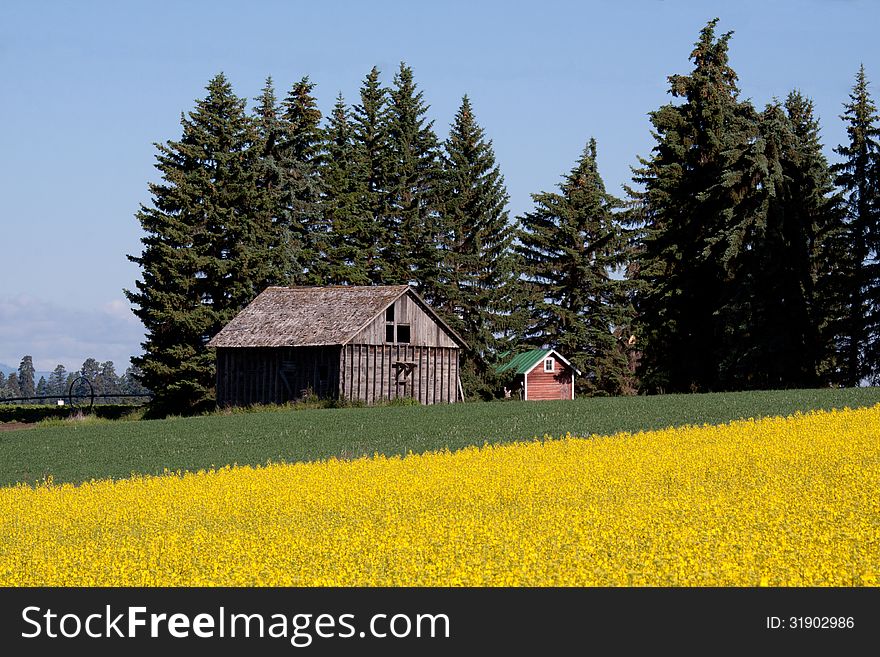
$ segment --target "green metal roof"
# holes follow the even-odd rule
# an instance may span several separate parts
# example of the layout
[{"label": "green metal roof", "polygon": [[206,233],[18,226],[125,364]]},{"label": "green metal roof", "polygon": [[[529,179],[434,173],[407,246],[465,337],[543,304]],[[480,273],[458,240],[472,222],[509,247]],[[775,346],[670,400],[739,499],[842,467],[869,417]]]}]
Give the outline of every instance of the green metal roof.
[{"label": "green metal roof", "polygon": [[548,349],[535,349],[515,355],[512,359],[496,367],[496,372],[500,374],[511,371],[516,374],[525,374],[548,354],[553,350]]}]

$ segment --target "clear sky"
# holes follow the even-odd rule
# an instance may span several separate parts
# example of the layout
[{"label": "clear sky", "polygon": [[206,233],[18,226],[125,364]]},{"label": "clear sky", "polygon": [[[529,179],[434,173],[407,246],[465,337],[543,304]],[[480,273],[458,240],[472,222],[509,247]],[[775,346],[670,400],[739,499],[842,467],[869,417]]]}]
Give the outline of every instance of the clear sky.
[{"label": "clear sky", "polygon": [[[263,0],[64,2],[5,0],[0,5],[0,301],[0,363],[17,366],[23,354],[31,354],[39,371],[59,363],[76,370],[87,356],[114,361],[120,373],[139,350],[143,332],[121,291],[133,286],[139,270],[125,256],[140,252],[140,229],[134,215],[141,203],[150,203],[146,182],[156,179],[154,143],[180,138],[180,112],[189,111],[211,77],[223,70],[239,95],[253,100],[270,74],[280,97],[304,74],[313,80],[321,109],[326,113],[339,92],[355,103],[362,78],[376,64],[388,84],[401,59],[411,65],[442,140],[464,93],[470,95],[478,120],[492,140],[509,192],[511,217],[531,209],[529,194],[552,189],[573,165],[591,135],[598,140],[600,170],[610,192],[620,195],[638,155],[648,155],[653,144],[647,114],[667,101],[667,75],[690,71],[688,56],[701,28],[713,17],[720,17],[719,32],[734,31],[730,52],[743,95],[759,106],[796,88],[815,101],[827,155],[847,137],[839,116],[861,62],[871,80],[880,81],[880,3],[869,0],[743,0],[735,2],[664,0],[502,2],[456,1],[287,2]],[[873,97],[880,101],[880,86],[873,84]]]}]

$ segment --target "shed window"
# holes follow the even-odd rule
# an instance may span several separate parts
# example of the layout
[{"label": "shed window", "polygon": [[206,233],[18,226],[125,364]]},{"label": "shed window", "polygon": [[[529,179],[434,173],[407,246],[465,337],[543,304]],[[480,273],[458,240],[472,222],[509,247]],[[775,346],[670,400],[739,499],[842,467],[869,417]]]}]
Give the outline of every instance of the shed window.
[{"label": "shed window", "polygon": [[386,325],[386,331],[385,342],[394,342],[394,323],[390,323]]},{"label": "shed window", "polygon": [[403,324],[397,324],[397,342],[402,343],[410,343],[410,326]]},{"label": "shed window", "polygon": [[387,308],[385,314],[385,318],[387,322],[393,322],[395,318],[395,313],[394,306],[393,304]]},{"label": "shed window", "polygon": [[544,360],[544,371],[547,372],[553,372],[554,370],[554,364],[555,362],[553,358],[548,358]]}]

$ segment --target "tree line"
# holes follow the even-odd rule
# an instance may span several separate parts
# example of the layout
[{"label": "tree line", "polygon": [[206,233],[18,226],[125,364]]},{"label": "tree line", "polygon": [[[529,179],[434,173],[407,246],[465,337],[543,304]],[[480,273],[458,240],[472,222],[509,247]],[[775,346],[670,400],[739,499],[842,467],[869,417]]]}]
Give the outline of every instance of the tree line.
[{"label": "tree line", "polygon": [[128,257],[141,267],[141,279],[126,294],[146,329],[143,355],[133,359],[159,413],[196,411],[213,403],[214,363],[205,343],[267,285],[411,284],[468,343],[461,374],[467,395],[489,397],[499,389],[492,367],[512,352],[536,346],[556,347],[584,373],[578,383],[581,395],[855,384],[880,374],[877,334],[880,329],[880,198],[877,113],[861,68],[843,113],[850,141],[834,149],[841,160],[832,166],[824,156],[812,102],[797,90],[759,110],[741,97],[727,51],[732,33],[716,35],[717,19],[702,30],[690,56],[692,71],[669,76],[670,102],[650,113],[655,143],[649,157],[640,158],[623,200],[607,192],[597,166],[598,143],[591,138],[556,190],[533,194],[533,210],[510,219],[506,187],[493,148],[465,95],[444,140],[439,139],[411,68],[402,62],[387,87],[377,67],[366,74],[354,105],[339,95],[329,117],[321,116],[309,77],[302,78],[279,100],[270,77],[250,111],[222,73],[212,79],[194,109],[181,117],[182,137],[155,146],[161,181],[148,186],[153,201],[136,214],[144,233],[142,253]]},{"label": "tree line", "polygon": [[[0,402],[4,399],[26,397],[49,397],[62,399],[67,397],[75,380],[81,377],[89,380],[96,395],[138,395],[150,392],[141,384],[141,372],[134,366],[129,366],[121,376],[116,373],[114,363],[110,361],[99,362],[93,358],[87,358],[83,363],[80,370],[68,372],[63,364],[58,364],[47,378],[41,375],[37,382],[32,356],[26,354],[21,360],[18,370],[7,375],[0,371]],[[81,382],[73,387],[73,394],[90,394],[88,386]]]}]

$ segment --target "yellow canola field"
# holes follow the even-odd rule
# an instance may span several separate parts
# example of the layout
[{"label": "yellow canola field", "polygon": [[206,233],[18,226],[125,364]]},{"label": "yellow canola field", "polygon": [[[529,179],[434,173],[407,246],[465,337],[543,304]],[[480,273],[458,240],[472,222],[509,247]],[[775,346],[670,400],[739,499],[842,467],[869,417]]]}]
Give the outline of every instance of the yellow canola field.
[{"label": "yellow canola field", "polygon": [[66,585],[146,586],[449,585],[849,586],[878,585],[880,569],[880,406],[871,409],[839,411],[585,439],[572,437],[394,458],[226,468],[215,471],[70,485],[0,488],[0,585]]}]

